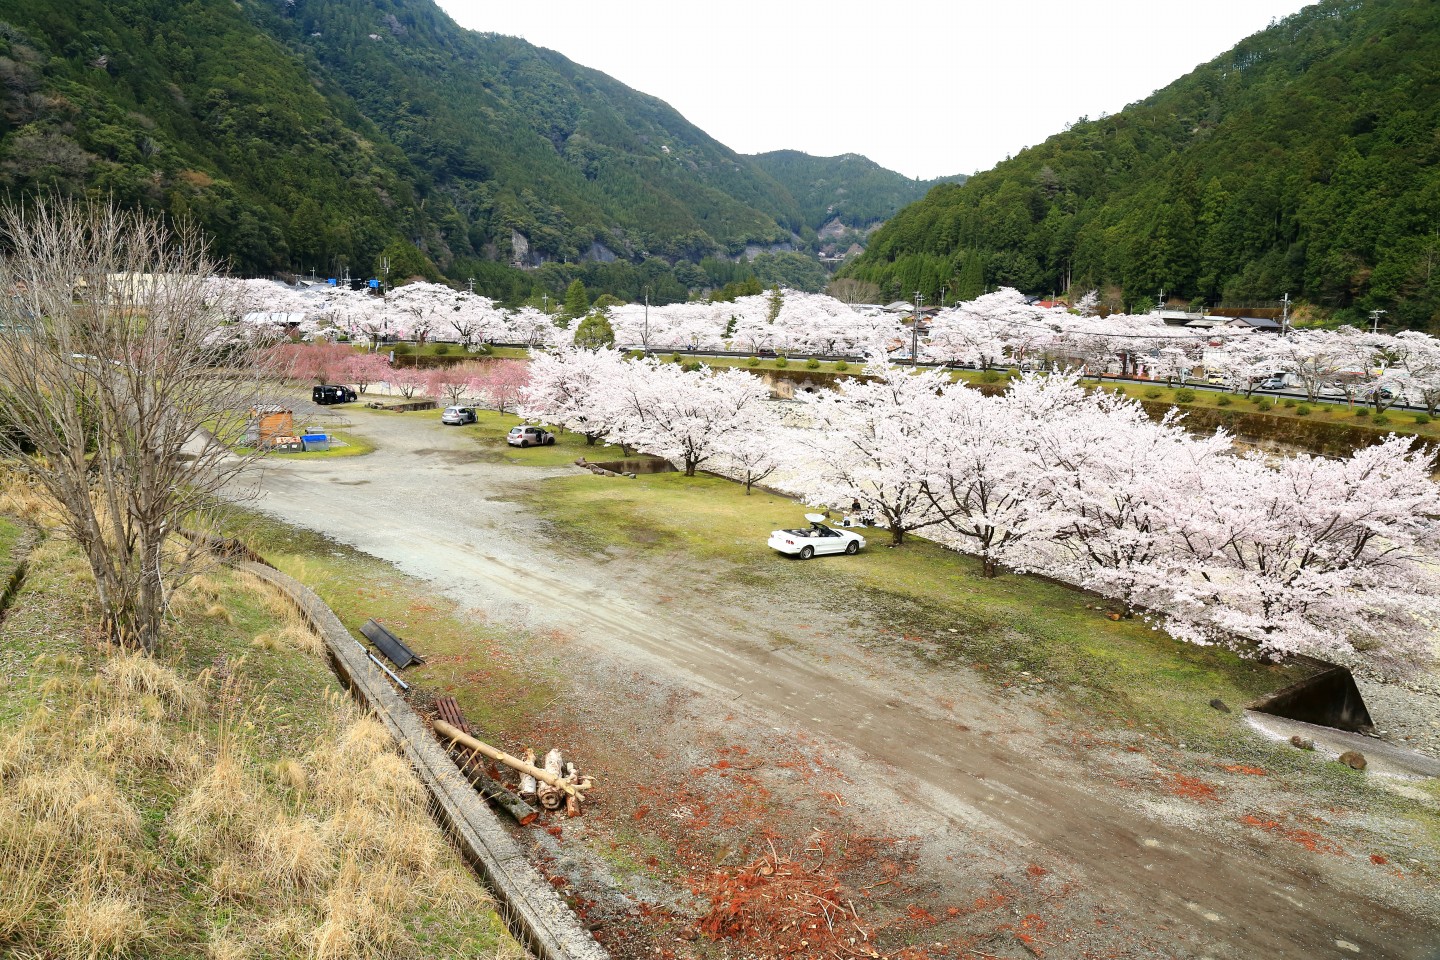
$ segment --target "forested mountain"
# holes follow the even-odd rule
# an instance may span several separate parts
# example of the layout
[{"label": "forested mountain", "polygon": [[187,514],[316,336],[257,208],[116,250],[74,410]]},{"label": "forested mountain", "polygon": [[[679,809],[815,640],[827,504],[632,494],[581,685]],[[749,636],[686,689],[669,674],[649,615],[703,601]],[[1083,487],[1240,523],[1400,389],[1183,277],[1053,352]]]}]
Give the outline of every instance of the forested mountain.
[{"label": "forested mountain", "polygon": [[1035,293],[1100,286],[1132,308],[1163,290],[1174,296],[1212,302],[1274,301],[1286,292],[1344,318],[1355,319],[1372,309],[1388,310],[1387,320],[1415,327],[1440,326],[1440,4],[1433,0],[1325,0],[1279,22],[1114,117],[1086,120],[959,186],[941,185],[875,233],[866,254],[844,272],[880,284],[888,297],[920,289],[933,300],[943,284],[968,296],[986,285],[1008,284]]},{"label": "forested mountain", "polygon": [[933,186],[942,182],[965,182],[965,175],[925,181],[911,179],[885,168],[861,155],[847,154],[834,157],[817,157],[795,150],[780,150],[753,155],[751,159],[796,199],[803,224],[816,231],[835,221],[847,228],[863,228],[886,219],[908,204],[920,199]]},{"label": "forested mountain", "polygon": [[648,287],[657,298],[684,297],[688,285],[710,283],[700,262],[720,263],[746,249],[787,249],[805,229],[799,202],[761,166],[716,142],[662,102],[520,39],[462,30],[430,0],[0,0],[0,186],[17,195],[49,190],[100,195],[197,220],[240,274],[293,270],[370,275],[387,255],[393,274],[443,274],[523,296],[535,280],[562,285],[583,269],[573,266],[524,275],[508,266],[583,262],[587,284],[632,298]]}]

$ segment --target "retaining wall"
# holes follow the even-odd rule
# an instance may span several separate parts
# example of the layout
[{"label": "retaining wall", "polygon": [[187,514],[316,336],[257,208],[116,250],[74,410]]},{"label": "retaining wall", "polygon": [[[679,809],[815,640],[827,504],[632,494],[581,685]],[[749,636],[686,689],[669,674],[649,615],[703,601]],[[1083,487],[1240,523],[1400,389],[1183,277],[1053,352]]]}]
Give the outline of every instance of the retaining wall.
[{"label": "retaining wall", "polygon": [[401,697],[330,608],[308,587],[271,567],[248,560],[236,560],[234,566],[280,589],[293,601],[327,645],[338,675],[387,727],[429,791],[439,817],[497,897],[512,933],[541,960],[608,960],[609,955],[579,923],[572,911],[525,857],[522,850],[460,772],[428,726]]}]

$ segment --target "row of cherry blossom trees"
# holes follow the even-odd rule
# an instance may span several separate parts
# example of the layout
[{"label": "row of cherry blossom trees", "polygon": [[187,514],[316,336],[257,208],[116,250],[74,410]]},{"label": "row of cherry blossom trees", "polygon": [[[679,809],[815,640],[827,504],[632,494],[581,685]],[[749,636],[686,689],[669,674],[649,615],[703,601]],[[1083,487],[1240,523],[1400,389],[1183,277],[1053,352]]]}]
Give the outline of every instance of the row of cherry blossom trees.
[{"label": "row of cherry blossom trees", "polygon": [[1126,614],[1144,610],[1179,638],[1198,643],[1250,643],[1268,656],[1310,651],[1398,673],[1428,659],[1432,625],[1440,611],[1440,493],[1430,478],[1433,458],[1396,436],[1345,459],[1237,455],[1225,433],[1195,438],[1173,417],[1156,422],[1134,401],[1081,388],[1077,375],[1023,376],[997,397],[954,384],[941,373],[872,366],[873,378],[810,399],[806,430],[785,426],[757,379],[740,372],[685,371],[673,364],[627,360],[614,351],[559,350],[536,357],[521,414],[602,440],[666,457],[690,474],[701,467],[751,484],[765,478],[809,503],[860,507],[888,527],[896,545],[911,531],[978,558],[985,577],[1005,568],[1040,572],[1102,593]]},{"label": "row of cherry blossom trees", "polygon": [[[999,366],[1139,375],[1173,382],[1203,372],[1222,375],[1235,389],[1249,394],[1263,381],[1280,374],[1313,401],[1327,394],[1384,408],[1403,397],[1435,413],[1440,407],[1440,340],[1423,333],[1378,334],[1352,328],[1294,330],[1284,336],[1235,328],[1197,330],[1166,325],[1156,314],[1098,316],[1093,295],[1082,298],[1075,311],[1029,303],[1015,290],[1006,288],[944,310],[932,317],[921,350],[921,360],[988,368]],[[263,335],[296,334],[308,339],[344,339],[361,343],[439,339],[472,347],[492,341],[546,348],[569,345],[574,331],[534,308],[506,311],[487,298],[433,283],[406,284],[380,297],[343,288],[293,288],[267,281],[212,281],[230,308],[228,318]],[[825,356],[867,356],[909,344],[902,316],[887,312],[864,312],[824,295],[782,291],[713,303],[701,302],[654,306],[627,304],[608,308],[617,346],[653,351],[676,349]]]}]

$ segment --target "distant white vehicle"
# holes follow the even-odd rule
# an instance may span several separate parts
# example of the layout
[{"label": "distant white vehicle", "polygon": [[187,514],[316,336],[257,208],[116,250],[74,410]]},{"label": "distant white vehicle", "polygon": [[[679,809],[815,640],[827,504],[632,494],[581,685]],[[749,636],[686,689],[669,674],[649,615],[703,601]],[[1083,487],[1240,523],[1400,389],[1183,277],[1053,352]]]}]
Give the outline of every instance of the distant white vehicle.
[{"label": "distant white vehicle", "polygon": [[819,514],[808,514],[804,517],[812,524],[809,528],[785,529],[773,531],[767,544],[773,549],[781,553],[807,559],[820,554],[854,554],[864,547],[866,542],[864,537],[850,530],[838,530],[825,525],[826,516]]}]

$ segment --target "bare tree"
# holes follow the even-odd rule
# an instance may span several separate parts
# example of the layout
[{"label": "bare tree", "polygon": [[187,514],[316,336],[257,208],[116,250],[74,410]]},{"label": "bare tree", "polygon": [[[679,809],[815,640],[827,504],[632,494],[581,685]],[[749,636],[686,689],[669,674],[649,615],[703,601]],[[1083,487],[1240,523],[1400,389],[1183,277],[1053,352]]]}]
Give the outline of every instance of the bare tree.
[{"label": "bare tree", "polygon": [[219,334],[220,305],[206,301],[206,278],[213,270],[203,242],[193,232],[172,233],[155,218],[95,203],[45,200],[0,208],[0,417],[10,429],[0,433],[0,452],[12,457],[63,507],[66,527],[86,556],[97,586],[104,629],[114,642],[152,651],[158,643],[170,593],[200,567],[202,549],[177,535],[182,526],[204,531],[215,495],[249,463],[210,436],[239,439],[268,380],[252,346]]}]

